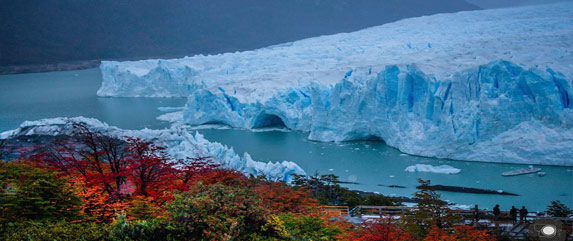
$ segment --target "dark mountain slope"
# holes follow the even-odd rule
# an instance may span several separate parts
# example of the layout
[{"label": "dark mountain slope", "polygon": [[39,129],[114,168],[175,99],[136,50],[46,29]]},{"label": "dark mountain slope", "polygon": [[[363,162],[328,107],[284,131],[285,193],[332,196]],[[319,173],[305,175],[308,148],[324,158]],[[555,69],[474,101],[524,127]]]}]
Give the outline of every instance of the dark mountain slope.
[{"label": "dark mountain slope", "polygon": [[260,0],[104,0],[20,0],[16,1],[0,1],[0,66],[60,63],[74,61],[108,59],[131,59],[157,57],[178,57],[197,54],[208,54],[253,49],[315,36],[352,31],[410,17],[478,8],[461,0]]}]

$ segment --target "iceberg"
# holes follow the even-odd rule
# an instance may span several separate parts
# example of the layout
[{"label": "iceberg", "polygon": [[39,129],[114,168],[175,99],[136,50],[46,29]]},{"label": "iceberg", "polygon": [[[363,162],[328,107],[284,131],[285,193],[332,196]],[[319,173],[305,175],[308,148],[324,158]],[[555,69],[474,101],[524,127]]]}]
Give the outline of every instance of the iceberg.
[{"label": "iceberg", "polygon": [[422,164],[415,164],[417,165],[408,166],[405,170],[405,171],[410,172],[426,172],[442,174],[457,174],[461,172],[461,169],[455,168],[451,166],[447,165],[434,166],[430,165]]},{"label": "iceberg", "polygon": [[254,130],[277,127],[310,132],[308,139],[322,141],[379,140],[407,154],[460,160],[573,166],[573,21],[573,2],[526,7],[462,12],[407,19],[355,32],[318,37],[251,51],[205,56],[201,55],[179,59],[117,62],[103,60],[101,67],[103,82],[98,92],[99,96],[154,97],[188,97],[184,111],[161,117],[166,120],[193,125],[215,124]]},{"label": "iceberg", "polygon": [[297,164],[288,161],[278,162],[270,162],[266,163],[254,161],[247,152],[242,157],[235,153],[233,149],[216,142],[210,142],[202,135],[195,131],[184,125],[173,125],[170,129],[154,130],[149,129],[135,130],[124,130],[107,124],[93,118],[77,117],[73,118],[58,118],[44,119],[36,121],[26,121],[17,129],[0,133],[0,139],[14,138],[18,136],[35,135],[71,135],[72,131],[69,127],[68,122],[77,122],[85,124],[94,131],[98,131],[117,138],[136,137],[146,140],[153,141],[156,145],[164,147],[167,152],[173,160],[197,157],[211,157],[214,162],[227,169],[236,170],[245,174],[257,176],[264,175],[271,180],[281,180],[287,182],[291,182],[291,174],[305,175],[305,173]]}]

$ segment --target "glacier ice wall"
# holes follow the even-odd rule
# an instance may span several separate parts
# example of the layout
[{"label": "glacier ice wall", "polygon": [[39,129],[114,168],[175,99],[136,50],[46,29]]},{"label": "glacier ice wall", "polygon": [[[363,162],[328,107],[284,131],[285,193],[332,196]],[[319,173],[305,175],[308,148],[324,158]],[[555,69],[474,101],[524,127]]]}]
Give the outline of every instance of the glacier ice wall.
[{"label": "glacier ice wall", "polygon": [[278,119],[288,129],[310,131],[309,139],[323,141],[382,140],[406,153],[418,155],[462,160],[561,165],[573,165],[573,94],[571,81],[549,69],[542,71],[535,69],[526,70],[508,61],[496,61],[489,64],[457,73],[449,80],[441,81],[425,74],[412,65],[398,66],[388,66],[377,73],[371,69],[350,71],[340,83],[333,85],[313,85],[290,89],[274,96],[263,103],[243,103],[221,90],[198,90],[190,95],[184,115],[184,121],[193,125],[208,124],[221,124],[250,129],[259,128]]},{"label": "glacier ice wall", "polygon": [[350,33],[344,33],[307,39],[250,51],[205,56],[201,55],[170,60],[114,61],[102,61],[101,66],[103,82],[98,92],[99,96],[150,97],[164,97],[187,96],[196,89],[209,89],[222,88],[245,104],[268,99],[279,91],[313,82],[334,84],[349,70],[364,67],[380,68],[391,65],[415,64],[419,70],[440,80],[447,80],[454,73],[502,59],[513,62],[525,68],[552,69],[565,75],[570,79],[573,75],[573,26],[573,3],[565,2],[556,4],[504,9],[485,10],[443,14],[407,19]]},{"label": "glacier ice wall", "polygon": [[306,174],[296,163],[286,161],[280,162],[270,162],[266,163],[254,161],[247,152],[242,157],[236,154],[233,149],[216,142],[210,142],[203,137],[200,133],[195,133],[186,126],[180,125],[175,125],[168,129],[158,130],[145,129],[141,130],[123,130],[103,123],[96,119],[81,117],[73,118],[60,118],[44,119],[36,121],[26,121],[17,129],[0,133],[0,139],[4,139],[22,135],[71,135],[72,131],[69,127],[69,121],[84,123],[90,128],[95,131],[100,131],[108,135],[119,138],[132,137],[138,137],[143,139],[152,141],[160,146],[166,147],[166,152],[175,160],[190,157],[209,157],[224,168],[236,170],[248,175],[252,174],[253,176],[265,175],[268,179],[275,180],[281,180],[287,182],[291,181],[291,174]]},{"label": "glacier ice wall", "polygon": [[187,96],[188,100],[185,110],[162,118],[182,121],[191,125],[220,124],[249,129],[279,126],[310,132],[309,139],[323,141],[380,140],[409,154],[464,160],[559,165],[573,165],[573,106],[573,1],[547,5],[443,14],[404,20],[355,32],[308,39],[251,51],[168,60],[150,60],[127,62],[102,62],[103,83],[98,96],[139,96],[162,97]]}]

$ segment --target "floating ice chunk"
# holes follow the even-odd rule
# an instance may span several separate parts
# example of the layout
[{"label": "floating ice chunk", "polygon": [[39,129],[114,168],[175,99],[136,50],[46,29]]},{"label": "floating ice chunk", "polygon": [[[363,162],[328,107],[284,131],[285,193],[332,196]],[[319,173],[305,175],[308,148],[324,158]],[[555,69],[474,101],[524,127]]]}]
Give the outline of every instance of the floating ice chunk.
[{"label": "floating ice chunk", "polygon": [[177,112],[166,113],[155,118],[162,121],[173,122],[179,122],[183,121],[183,111],[175,111]]},{"label": "floating ice chunk", "polygon": [[460,172],[462,170],[447,165],[435,166],[423,164],[415,164],[417,165],[408,166],[405,170],[405,171],[410,172],[427,172],[445,174],[456,174]]},{"label": "floating ice chunk", "polygon": [[158,107],[157,109],[162,112],[170,112],[181,111],[185,109],[185,107]]}]

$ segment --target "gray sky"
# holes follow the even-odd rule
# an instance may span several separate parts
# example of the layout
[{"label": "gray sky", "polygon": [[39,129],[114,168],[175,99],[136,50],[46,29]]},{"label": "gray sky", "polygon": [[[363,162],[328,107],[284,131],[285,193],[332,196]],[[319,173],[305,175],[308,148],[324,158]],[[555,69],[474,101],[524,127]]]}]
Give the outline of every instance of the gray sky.
[{"label": "gray sky", "polygon": [[573,0],[466,0],[466,1],[478,6],[482,8],[498,8],[502,7],[519,6],[528,5],[541,4],[558,2],[569,1],[573,1]]}]

